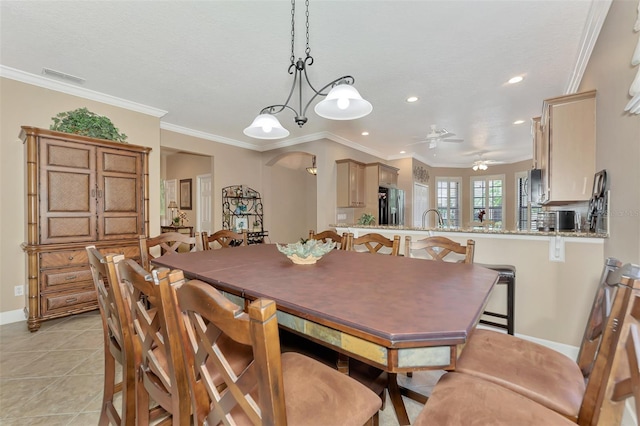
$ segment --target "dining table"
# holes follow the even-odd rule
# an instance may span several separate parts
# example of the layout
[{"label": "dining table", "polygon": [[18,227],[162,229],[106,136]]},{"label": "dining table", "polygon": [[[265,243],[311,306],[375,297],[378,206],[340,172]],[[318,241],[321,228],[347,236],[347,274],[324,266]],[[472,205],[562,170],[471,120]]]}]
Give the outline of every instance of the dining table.
[{"label": "dining table", "polygon": [[276,244],[259,244],[222,249],[181,253],[167,253],[151,261],[156,266],[182,270],[186,278],[201,280],[213,286],[241,307],[260,297],[276,301],[279,326],[329,348],[393,375],[388,391],[400,424],[410,424],[395,378],[397,373],[439,369],[455,370],[457,357],[477,324],[498,279],[498,272],[477,265],[434,261],[422,259],[332,249],[314,264],[297,265],[277,249]]}]

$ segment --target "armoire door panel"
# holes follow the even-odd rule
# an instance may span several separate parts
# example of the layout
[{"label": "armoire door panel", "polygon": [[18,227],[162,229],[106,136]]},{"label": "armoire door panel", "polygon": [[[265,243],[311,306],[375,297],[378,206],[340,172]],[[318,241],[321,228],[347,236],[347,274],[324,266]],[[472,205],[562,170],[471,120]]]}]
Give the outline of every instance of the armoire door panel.
[{"label": "armoire door panel", "polygon": [[103,217],[103,222],[101,227],[100,225],[100,238],[105,239],[122,238],[125,236],[140,235],[140,224],[137,216],[133,215],[128,216]]},{"label": "armoire door panel", "polygon": [[47,212],[51,213],[60,212],[74,212],[91,213],[92,207],[92,203],[95,204],[95,198],[91,197],[91,191],[95,189],[92,184],[91,175],[86,173],[72,173],[53,171],[47,173],[48,188],[47,201]]},{"label": "armoire door panel", "polygon": [[124,173],[135,175],[139,173],[139,156],[130,153],[116,152],[105,150],[101,150],[101,161],[102,165],[101,168],[103,172]]},{"label": "armoire door panel", "polygon": [[89,216],[83,217],[75,216],[70,217],[50,217],[47,221],[46,231],[47,233],[45,239],[48,241],[67,242],[86,241],[90,241],[95,238],[95,216]]},{"label": "armoire door panel", "polygon": [[103,197],[103,213],[118,212],[137,212],[139,208],[138,199],[138,184],[139,180],[134,177],[128,178],[104,176],[103,179],[103,194],[99,194]]},{"label": "armoire door panel", "polygon": [[85,146],[70,142],[55,140],[46,140],[47,143],[42,145],[44,149],[44,163],[48,166],[67,167],[85,169],[93,169],[95,156],[95,147],[91,146]]}]

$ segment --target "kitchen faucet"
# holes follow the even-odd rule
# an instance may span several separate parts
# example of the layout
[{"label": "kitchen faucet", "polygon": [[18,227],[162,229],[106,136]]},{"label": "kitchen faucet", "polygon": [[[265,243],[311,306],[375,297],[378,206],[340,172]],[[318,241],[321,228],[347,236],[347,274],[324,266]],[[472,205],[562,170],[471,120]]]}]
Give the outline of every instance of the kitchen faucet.
[{"label": "kitchen faucet", "polygon": [[423,213],[422,218],[422,227],[425,228],[426,223],[426,215],[430,212],[435,212],[437,216],[437,226],[439,227],[443,227],[444,223],[442,217],[440,213],[437,209],[428,209]]}]

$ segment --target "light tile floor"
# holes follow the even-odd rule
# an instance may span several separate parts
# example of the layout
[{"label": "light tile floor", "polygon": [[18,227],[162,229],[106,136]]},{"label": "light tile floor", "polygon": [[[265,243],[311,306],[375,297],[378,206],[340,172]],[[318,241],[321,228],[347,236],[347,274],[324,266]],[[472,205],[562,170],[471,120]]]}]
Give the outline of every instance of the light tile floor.
[{"label": "light tile floor", "polygon": [[[98,310],[87,313],[43,322],[39,331],[32,333],[27,330],[26,322],[19,322],[0,326],[0,426],[44,425],[50,426],[65,425],[97,425],[102,398],[103,368],[102,328]],[[399,377],[400,382],[410,381],[404,384],[422,392],[428,391],[440,375],[416,373],[413,378]],[[380,426],[394,426],[398,424],[392,405],[387,398],[386,408],[380,414]],[[423,405],[405,398],[405,403],[411,421],[416,418]]]}]

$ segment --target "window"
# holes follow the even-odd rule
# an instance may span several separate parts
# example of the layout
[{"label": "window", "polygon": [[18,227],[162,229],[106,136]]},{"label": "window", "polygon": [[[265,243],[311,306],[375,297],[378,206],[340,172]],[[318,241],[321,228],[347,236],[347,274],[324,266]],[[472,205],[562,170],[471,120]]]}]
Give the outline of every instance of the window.
[{"label": "window", "polygon": [[461,189],[461,178],[457,177],[452,178],[436,178],[437,197],[436,201],[437,205],[437,209],[441,216],[445,226],[450,227],[461,227],[460,199]]},{"label": "window", "polygon": [[516,180],[516,198],[517,202],[516,211],[516,222],[518,230],[528,230],[537,231],[537,215],[543,209],[538,205],[529,203],[529,185],[527,172],[520,172],[515,174]]},{"label": "window", "polygon": [[471,181],[472,213],[472,221],[479,220],[479,213],[484,210],[483,220],[494,221],[494,227],[503,228],[504,192],[504,175],[496,176],[472,177]]}]

